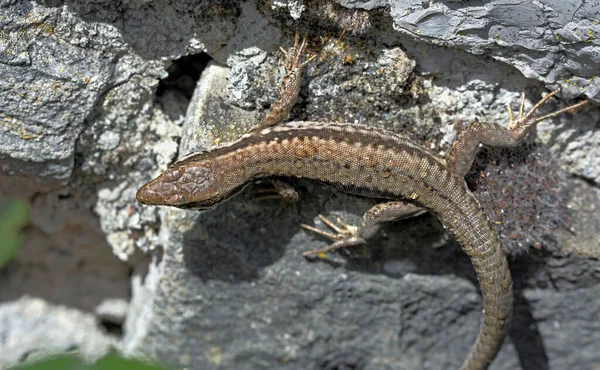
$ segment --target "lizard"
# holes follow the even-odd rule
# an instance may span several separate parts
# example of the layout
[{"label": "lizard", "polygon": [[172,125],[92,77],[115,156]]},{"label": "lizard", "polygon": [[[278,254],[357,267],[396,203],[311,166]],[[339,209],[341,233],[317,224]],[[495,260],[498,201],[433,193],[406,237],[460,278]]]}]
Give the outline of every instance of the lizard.
[{"label": "lizard", "polygon": [[498,237],[476,199],[467,188],[464,177],[471,168],[478,146],[515,147],[541,121],[584,105],[584,101],[539,117],[534,116],[535,111],[559,90],[548,93],[525,114],[523,94],[516,119],[508,106],[509,127],[493,123],[473,122],[459,134],[445,158],[441,157],[412,140],[390,131],[356,124],[327,122],[290,122],[278,125],[291,109],[299,93],[302,68],[312,57],[302,61],[305,40],[299,47],[297,34],[294,45],[286,55],[286,70],[279,97],[262,121],[237,141],[185,156],[173,164],[160,175],[141,187],[136,194],[137,202],[148,205],[164,205],[185,209],[208,210],[229,199],[253,181],[275,176],[313,179],[336,187],[345,192],[388,200],[367,210],[358,226],[347,225],[340,219],[335,223],[322,216],[321,220],[334,231],[329,233],[302,223],[302,227],[332,239],[333,243],[327,247],[303,252],[304,256],[326,253],[342,248],[363,244],[377,233],[383,223],[413,216],[428,211],[435,214],[469,257],[479,281],[483,304],[480,329],[468,356],[463,363],[461,370],[487,369],[501,348],[511,319],[513,298],[511,274]]}]

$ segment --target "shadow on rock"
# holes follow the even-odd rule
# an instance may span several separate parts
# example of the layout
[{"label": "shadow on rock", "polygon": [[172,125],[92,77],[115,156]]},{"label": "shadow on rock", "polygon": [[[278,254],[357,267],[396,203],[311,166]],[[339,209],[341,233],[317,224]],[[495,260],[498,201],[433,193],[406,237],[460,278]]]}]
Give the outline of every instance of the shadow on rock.
[{"label": "shadow on rock", "polygon": [[195,217],[194,227],[183,235],[183,251],[185,264],[191,273],[206,281],[215,279],[230,282],[252,281],[257,279],[261,269],[272,264],[282,257],[291,238],[295,233],[299,223],[298,218],[293,212],[282,212],[279,217],[275,216],[279,206],[279,202],[269,202],[249,199],[243,195],[223,204],[213,210],[200,213]]}]

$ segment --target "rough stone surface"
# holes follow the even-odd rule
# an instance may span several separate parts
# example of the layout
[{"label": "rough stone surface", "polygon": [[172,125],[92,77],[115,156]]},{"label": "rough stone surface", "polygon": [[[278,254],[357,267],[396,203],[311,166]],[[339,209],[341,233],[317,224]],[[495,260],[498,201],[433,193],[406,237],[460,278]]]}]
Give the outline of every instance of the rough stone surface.
[{"label": "rough stone surface", "polygon": [[[276,218],[279,202],[255,200],[263,184],[253,185],[214,211],[201,213],[141,206],[134,201],[136,189],[182,155],[236,139],[260,119],[276,96],[282,73],[277,46],[288,46],[296,28],[308,34],[308,51],[318,56],[307,66],[300,98],[289,119],[350,122],[378,126],[406,134],[444,155],[462,123],[477,120],[506,123],[505,104],[515,104],[521,91],[527,92],[527,106],[538,99],[545,85],[566,87],[562,99],[582,95],[598,100],[598,2],[590,0],[575,7],[556,1],[435,2],[409,1],[340,1],[346,8],[329,1],[227,2],[62,2],[0,1],[0,195],[28,197],[33,205],[30,238],[13,263],[0,272],[0,316],[11,324],[52,335],[51,327],[60,327],[64,309],[91,320],[72,319],[72,342],[27,336],[28,330],[0,333],[0,355],[19,343],[19,353],[53,353],[75,347],[88,354],[81,335],[102,334],[96,323],[123,328],[118,348],[128,354],[150,356],[170,364],[201,369],[321,368],[400,369],[458,368],[468,351],[479,326],[480,298],[471,265],[432,215],[389,225],[368,247],[330,256],[326,260],[308,261],[299,255],[304,250],[326,245],[326,241],[299,229],[299,222],[310,223],[318,214],[337,215],[352,223],[376,201],[346,195],[307,181],[295,182],[303,197],[297,211],[289,208]],[[534,251],[512,260],[516,295],[515,318],[511,333],[492,369],[596,369],[598,362],[600,247],[598,219],[600,171],[600,113],[593,107],[574,116],[566,114],[539,126],[535,138],[571,176],[569,201],[575,223],[552,236],[553,252]],[[18,315],[20,307],[42,305],[46,318]],[[202,75],[191,98],[195,78],[185,72],[187,67]],[[171,61],[203,53],[182,67]],[[541,110],[545,113],[558,106],[557,99]],[[26,361],[21,355],[0,362]],[[99,344],[98,353],[111,347]]]},{"label": "rough stone surface", "polygon": [[600,209],[600,190],[596,187],[592,188],[586,185],[585,181],[580,180],[572,180],[571,185],[572,190],[569,204],[569,208],[576,210],[575,221],[570,230],[560,229],[556,236],[558,243],[564,251],[578,255],[591,256],[600,259],[600,220],[598,213]]},{"label": "rough stone surface", "polygon": [[554,0],[528,1],[505,0],[490,2],[477,1],[473,2],[453,1],[385,0],[350,1],[338,0],[344,6],[369,9],[388,7],[396,30],[412,36],[417,40],[451,48],[462,49],[477,55],[485,54],[515,67],[527,77],[553,84],[560,84],[566,95],[575,96],[582,94],[596,101],[600,101],[600,76],[597,76],[600,59],[600,2],[595,0],[580,2]]},{"label": "rough stone surface", "polygon": [[0,81],[0,100],[2,104],[0,111],[0,130],[2,137],[0,144],[0,162],[3,172],[11,174],[33,174],[39,177],[49,177],[62,180],[68,179],[72,171],[75,152],[75,143],[84,126],[84,121],[106,87],[113,67],[111,56],[94,48],[93,41],[78,34],[83,21],[30,2],[20,2],[0,11],[0,37],[3,41],[0,45],[0,73],[3,77]]},{"label": "rough stone surface", "polygon": [[2,349],[0,353],[0,369],[4,369],[11,365],[24,361],[35,361],[52,354],[59,354],[76,351],[88,360],[95,360],[118,346],[118,339],[106,334],[98,325],[94,316],[68,307],[57,305],[51,305],[41,299],[24,296],[16,301],[0,303],[0,345]]}]

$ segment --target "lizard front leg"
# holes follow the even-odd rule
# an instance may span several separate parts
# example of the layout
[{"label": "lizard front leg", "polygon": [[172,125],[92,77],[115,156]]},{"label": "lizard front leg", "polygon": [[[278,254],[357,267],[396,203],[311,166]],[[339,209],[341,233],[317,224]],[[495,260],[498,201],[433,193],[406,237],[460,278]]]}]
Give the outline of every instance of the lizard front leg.
[{"label": "lizard front leg", "polygon": [[250,130],[256,132],[268,127],[273,126],[282,121],[290,111],[296,102],[300,91],[302,71],[305,65],[315,58],[315,55],[309,56],[304,60],[303,56],[306,45],[306,40],[305,36],[300,44],[299,41],[299,35],[296,33],[293,47],[287,52],[282,48],[280,48],[286,58],[283,63],[285,70],[285,75],[282,81],[278,98],[273,104],[261,122]]},{"label": "lizard front leg", "polygon": [[271,179],[271,185],[272,186],[257,190],[261,195],[255,198],[259,200],[277,199],[280,200],[280,206],[274,215],[278,217],[287,205],[291,205],[297,214],[297,209],[296,205],[300,199],[300,195],[293,185],[283,180],[275,178]]},{"label": "lizard front leg", "polygon": [[365,213],[359,226],[348,225],[338,218],[337,224],[320,215],[319,216],[322,222],[332,229],[335,233],[326,232],[305,224],[300,224],[303,228],[324,236],[332,240],[332,244],[325,248],[311,250],[303,252],[303,256],[332,252],[337,249],[349,247],[366,243],[366,240],[374,236],[380,229],[383,223],[387,222],[415,216],[427,211],[426,210],[412,204],[401,201],[392,201],[378,204],[371,208]]},{"label": "lizard front leg", "polygon": [[[300,91],[302,71],[305,65],[315,58],[315,55],[309,56],[304,59],[304,52],[306,45],[306,37],[299,44],[299,35],[296,31],[293,47],[287,52],[282,48],[280,48],[285,57],[285,61],[280,62],[284,65],[285,71],[285,75],[282,81],[278,98],[273,104],[260,123],[253,127],[249,132],[259,132],[264,129],[275,125],[279,123],[285,118],[296,102]],[[292,185],[280,179],[272,180],[272,188],[265,191],[271,194],[259,197],[262,199],[281,199],[281,205],[276,214],[277,215],[281,212],[286,204],[291,204],[295,206],[299,199],[299,195]]]}]

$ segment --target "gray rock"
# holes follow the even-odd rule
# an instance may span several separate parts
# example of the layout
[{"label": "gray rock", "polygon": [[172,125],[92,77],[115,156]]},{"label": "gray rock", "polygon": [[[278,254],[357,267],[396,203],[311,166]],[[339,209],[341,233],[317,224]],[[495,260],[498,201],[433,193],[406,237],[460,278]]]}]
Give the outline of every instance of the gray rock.
[{"label": "gray rock", "polygon": [[600,98],[600,79],[597,75],[600,58],[600,24],[597,20],[600,9],[600,2],[592,1],[582,4],[553,0],[516,2],[511,1],[479,2],[450,1],[444,2],[428,2],[412,0],[374,1],[338,0],[345,7],[369,9],[389,6],[395,29],[421,41],[450,48],[462,49],[477,55],[485,54],[512,66],[521,71],[525,77],[543,81],[548,84],[559,85],[564,89],[565,96],[583,95],[598,102]]},{"label": "gray rock", "polygon": [[21,362],[39,360],[48,356],[70,352],[77,353],[90,362],[107,354],[116,347],[118,343],[117,338],[110,336],[99,327],[94,316],[74,309],[58,305],[51,305],[40,299],[24,296],[16,301],[5,303],[0,303],[0,345],[2,349],[0,353],[0,369],[4,369]]},{"label": "gray rock", "polygon": [[[330,256],[325,260],[308,261],[299,255],[305,250],[326,245],[326,241],[302,231],[297,225],[314,221],[318,214],[337,215],[352,223],[376,201],[349,196],[307,181],[294,182],[303,195],[297,213],[290,209],[275,217],[280,203],[255,200],[262,184],[254,185],[212,212],[200,213],[140,206],[134,199],[136,189],[184,154],[234,140],[259,121],[276,96],[282,73],[276,47],[288,46],[295,30],[308,31],[309,51],[319,56],[306,67],[300,98],[289,119],[350,122],[384,127],[410,136],[443,155],[457,132],[456,123],[478,120],[505,123],[507,103],[515,107],[520,91],[527,91],[527,106],[539,99],[543,84],[564,86],[563,99],[580,95],[598,99],[596,1],[576,7],[559,1],[494,3],[397,1],[308,2],[290,1],[229,3],[225,6],[187,0],[178,2],[126,3],[65,2],[55,7],[48,3],[10,1],[0,4],[0,194],[27,196],[33,205],[30,239],[15,260],[0,275],[0,312],[11,311],[6,321],[31,330],[11,330],[11,343],[19,343],[17,354],[52,353],[68,350],[67,341],[27,337],[28,333],[60,327],[63,310],[47,309],[44,320],[21,320],[15,312],[29,301],[18,297],[27,294],[61,306],[95,322],[72,319],[73,343],[97,332],[96,319],[123,327],[119,349],[130,355],[147,355],[175,365],[206,369],[312,368],[411,369],[457,368],[468,351],[479,326],[480,297],[471,265],[432,215],[389,225],[368,247]],[[599,113],[592,108],[575,116],[564,115],[539,126],[536,137],[571,175],[571,204],[576,224],[555,234],[555,252],[533,252],[512,261],[517,296],[513,330],[492,369],[594,368],[600,361],[597,351],[598,283],[600,279],[597,203],[600,178]],[[204,51],[214,59],[203,71],[192,100],[180,91],[168,90],[157,98],[156,90],[172,59]],[[0,355],[13,349],[0,340]],[[541,110],[548,113],[556,101]]]},{"label": "gray rock", "polygon": [[588,256],[593,257],[600,260],[600,217],[598,217],[598,211],[600,208],[600,189],[588,185],[582,180],[572,180],[570,186],[572,190],[568,207],[575,211],[575,221],[571,227],[567,229],[563,228],[558,230],[556,237],[558,242],[562,249],[573,255]]},{"label": "gray rock", "polygon": [[41,178],[46,177],[59,180],[67,180],[72,173],[76,141],[84,126],[84,120],[89,114],[107,85],[111,72],[111,58],[90,47],[83,47],[75,42],[77,31],[62,35],[63,29],[55,25],[60,22],[56,10],[44,7],[33,2],[24,2],[0,9],[0,18],[3,24],[2,38],[8,41],[1,44],[0,73],[3,77],[0,81],[0,117],[2,136],[0,143],[0,162],[3,172],[34,175]]}]

